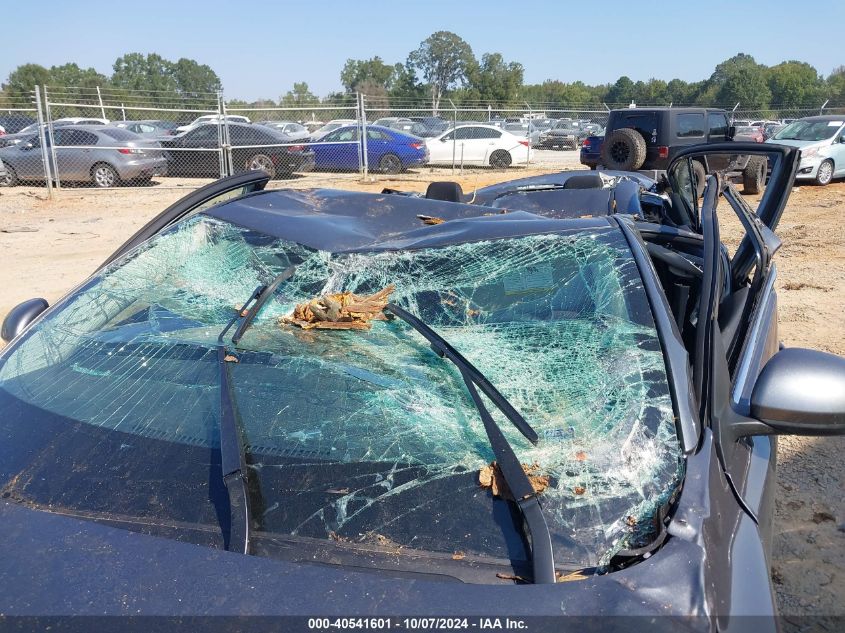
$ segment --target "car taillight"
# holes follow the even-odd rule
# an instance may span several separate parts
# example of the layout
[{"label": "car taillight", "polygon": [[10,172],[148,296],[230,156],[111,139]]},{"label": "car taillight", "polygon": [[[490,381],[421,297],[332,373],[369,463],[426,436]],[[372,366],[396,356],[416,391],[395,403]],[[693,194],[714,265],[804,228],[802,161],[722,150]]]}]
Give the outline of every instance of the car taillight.
[{"label": "car taillight", "polygon": [[302,151],[306,149],[306,145],[291,145],[293,146],[288,146],[289,151]]},{"label": "car taillight", "polygon": [[424,147],[424,143],[420,142],[413,142],[409,145],[414,149],[419,150],[423,148]]},{"label": "car taillight", "polygon": [[136,148],[120,148],[119,147],[118,152],[122,154],[141,154],[145,153],[141,150]]},{"label": "car taillight", "polygon": [[520,145],[527,147],[529,146],[529,142],[526,140],[521,140],[519,141],[518,141]]},{"label": "car taillight", "polygon": [[663,159],[664,158],[668,158],[669,154],[669,147],[667,146],[659,146],[658,149],[658,154],[659,158]]},{"label": "car taillight", "polygon": [[591,142],[587,139],[585,139],[582,144],[582,147],[585,148],[590,148],[591,146]]}]

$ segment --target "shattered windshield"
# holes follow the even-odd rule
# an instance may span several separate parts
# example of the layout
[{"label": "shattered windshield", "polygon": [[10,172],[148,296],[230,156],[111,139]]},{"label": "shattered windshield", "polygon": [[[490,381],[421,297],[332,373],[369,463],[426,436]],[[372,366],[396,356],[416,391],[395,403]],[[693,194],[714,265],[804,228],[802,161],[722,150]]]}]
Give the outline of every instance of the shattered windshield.
[{"label": "shattered windshield", "polygon": [[249,295],[291,265],[296,267],[238,344],[237,361],[229,367],[247,454],[256,542],[281,538],[346,546],[359,544],[505,561],[528,560],[517,511],[480,484],[479,476],[493,457],[482,423],[456,368],[433,354],[422,337],[399,320],[373,321],[371,329],[346,331],[303,329],[285,320],[299,303],[334,292],[375,293],[393,284],[391,301],[423,319],[474,364],[525,417],[541,438],[535,448],[506,422],[501,425],[521,462],[549,481],[540,498],[559,565],[601,566],[620,548],[642,545],[653,538],[651,518],[680,482],[682,462],[662,354],[636,266],[620,232],[609,228],[472,243],[414,251],[327,253],[202,216],[195,215],[104,270],[6,352],[0,368],[0,425],[8,446],[21,441],[29,449],[0,457],[6,498],[103,520],[121,517],[121,526],[150,532],[165,524],[173,537],[221,546],[217,536],[227,496],[219,476],[219,391],[215,337]]}]

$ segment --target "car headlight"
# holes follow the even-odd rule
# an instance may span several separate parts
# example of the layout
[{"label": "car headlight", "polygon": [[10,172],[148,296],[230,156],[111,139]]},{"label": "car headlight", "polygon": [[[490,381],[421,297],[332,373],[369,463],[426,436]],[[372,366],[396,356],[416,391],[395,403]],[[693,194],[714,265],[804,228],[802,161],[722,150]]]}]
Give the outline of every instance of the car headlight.
[{"label": "car headlight", "polygon": [[813,147],[815,148],[809,148],[801,150],[801,158],[808,158],[814,156],[818,154],[818,148]]}]

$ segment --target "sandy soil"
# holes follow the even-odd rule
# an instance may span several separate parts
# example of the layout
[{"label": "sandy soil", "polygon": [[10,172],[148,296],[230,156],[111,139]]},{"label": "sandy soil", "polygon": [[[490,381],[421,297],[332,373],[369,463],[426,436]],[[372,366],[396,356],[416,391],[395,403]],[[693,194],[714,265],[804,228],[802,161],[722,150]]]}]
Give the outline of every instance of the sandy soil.
[{"label": "sandy soil", "polygon": [[[167,186],[99,191],[84,189],[64,189],[53,202],[44,199],[44,189],[18,187],[0,191],[0,315],[23,299],[41,295],[52,302],[85,277],[119,245],[150,218],[198,184],[194,179],[166,179]],[[845,614],[845,458],[845,438],[808,438],[786,437],[780,440],[777,506],[772,573],[781,612],[787,616]],[[845,222],[845,182],[837,182],[827,187],[802,186],[794,189],[778,231],[784,244],[776,259],[779,270],[778,282],[780,335],[786,346],[805,346],[845,355]],[[433,179],[456,179],[467,190],[511,178],[543,173],[549,169],[511,170],[506,173],[477,169],[451,176],[449,169],[428,169],[394,178],[379,177],[373,182],[361,182],[357,175],[339,176],[316,174],[290,181],[272,183],[273,187],[335,186],[348,189],[378,191],[385,187],[421,191]],[[736,225],[726,218],[723,230],[728,241],[736,233]]]}]

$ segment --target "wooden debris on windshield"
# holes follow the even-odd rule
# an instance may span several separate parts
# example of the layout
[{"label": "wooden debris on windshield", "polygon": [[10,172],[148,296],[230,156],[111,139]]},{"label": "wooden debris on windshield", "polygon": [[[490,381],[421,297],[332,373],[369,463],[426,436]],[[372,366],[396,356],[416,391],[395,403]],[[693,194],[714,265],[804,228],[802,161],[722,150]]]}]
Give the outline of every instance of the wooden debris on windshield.
[{"label": "wooden debris on windshield", "polygon": [[371,295],[359,295],[349,292],[325,295],[297,305],[291,315],[280,317],[280,324],[295,325],[303,329],[335,329],[346,330],[351,329],[366,330],[371,327],[371,321],[388,319],[383,312],[391,293],[396,289],[392,284]]},{"label": "wooden debris on windshield", "polygon": [[444,223],[446,221],[443,219],[438,217],[419,214],[417,218],[421,220],[424,224],[429,225],[436,225]]},{"label": "wooden debris on windshield", "polygon": [[[496,461],[492,461],[488,466],[482,467],[479,471],[479,485],[484,488],[490,488],[493,496],[508,500],[513,500],[513,496],[505,481],[500,468]],[[522,464],[523,470],[527,475],[535,493],[540,494],[549,486],[549,476],[539,474],[540,467],[537,463],[530,465]]]}]

